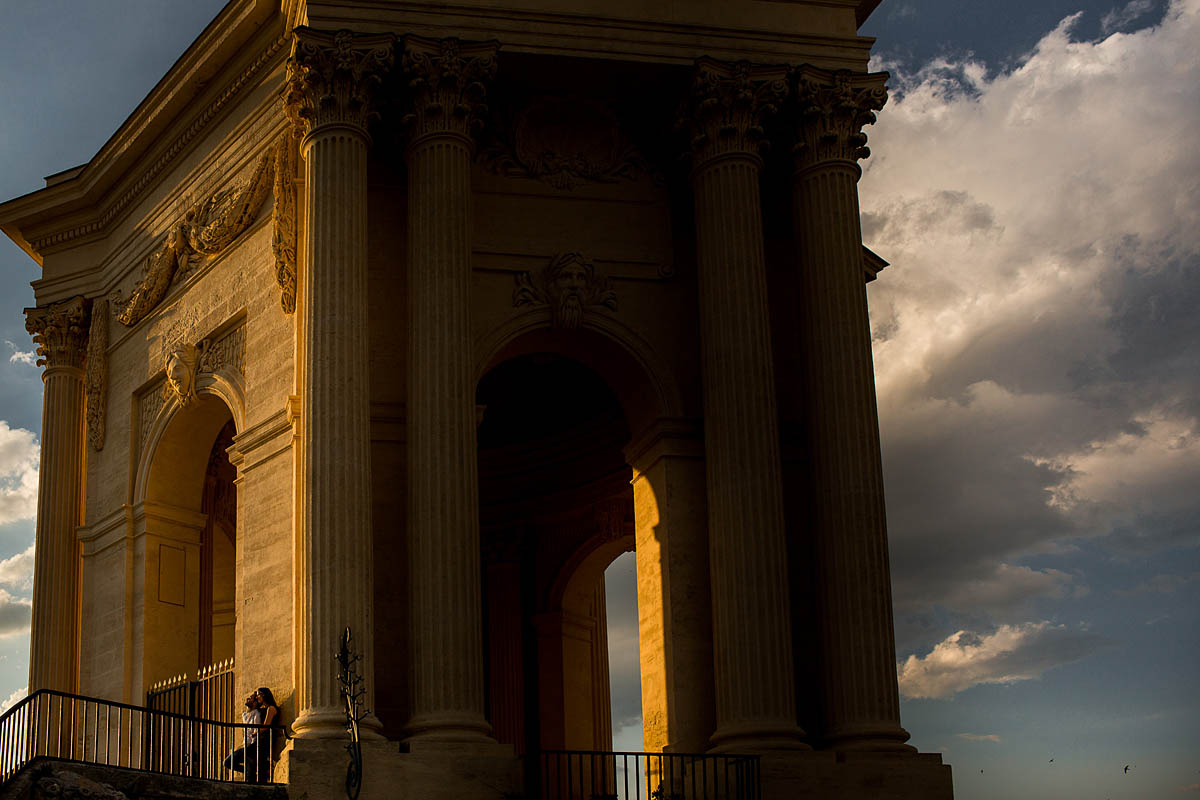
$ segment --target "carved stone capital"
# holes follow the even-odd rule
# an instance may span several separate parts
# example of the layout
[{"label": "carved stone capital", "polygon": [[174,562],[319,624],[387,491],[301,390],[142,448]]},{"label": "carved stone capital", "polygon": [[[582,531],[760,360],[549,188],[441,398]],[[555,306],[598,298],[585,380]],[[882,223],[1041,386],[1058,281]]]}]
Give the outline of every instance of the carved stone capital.
[{"label": "carved stone capital", "polygon": [[889,76],[886,72],[857,74],[844,70],[833,72],[806,65],[793,72],[795,88],[794,98],[798,108],[799,123],[794,151],[796,169],[805,169],[825,162],[840,161],[854,164],[871,154],[862,127],[875,122],[875,113],[885,105],[888,95],[885,83]]},{"label": "carved stone capital", "polygon": [[429,134],[449,133],[470,137],[480,125],[487,110],[485,103],[487,84],[496,74],[496,55],[499,45],[496,41],[466,43],[452,37],[437,40],[416,36],[405,37],[402,66],[411,94],[412,111],[403,118],[409,130],[410,142]]},{"label": "carved stone capital", "polygon": [[392,68],[395,38],[390,34],[360,35],[347,30],[328,32],[301,26],[295,29],[295,39],[287,68],[288,74],[285,101],[294,119],[298,119],[306,135],[326,125],[347,126],[359,129],[365,137],[368,122],[375,116],[375,95],[384,75]]},{"label": "carved stone capital", "polygon": [[764,121],[775,113],[787,94],[786,67],[755,65],[744,61],[728,63],[704,57],[697,61],[691,92],[680,120],[680,125],[688,134],[693,165],[697,167],[714,158],[735,154],[749,154],[755,156],[767,145],[763,129]]},{"label": "carved stone capital", "polygon": [[42,307],[25,309],[27,329],[37,346],[38,366],[46,365],[50,368],[67,367],[82,370],[85,362],[91,307],[91,301],[82,295],[68,300]]}]

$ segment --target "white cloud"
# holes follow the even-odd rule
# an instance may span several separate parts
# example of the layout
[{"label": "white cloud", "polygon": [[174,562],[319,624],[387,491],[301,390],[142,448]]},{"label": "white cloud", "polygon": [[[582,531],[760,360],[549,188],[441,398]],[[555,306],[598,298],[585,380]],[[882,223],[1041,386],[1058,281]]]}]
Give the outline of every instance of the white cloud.
[{"label": "white cloud", "polygon": [[0,714],[5,713],[28,694],[28,687],[22,687],[13,691],[0,705]]},{"label": "white cloud", "polygon": [[17,591],[27,593],[32,589],[34,562],[34,543],[32,543],[22,552],[0,561],[0,584],[8,586]]},{"label": "white cloud", "polygon": [[1154,5],[1153,0],[1131,0],[1125,6],[1114,9],[1104,15],[1101,20],[1101,28],[1105,35],[1124,28],[1153,9]]},{"label": "white cloud", "polygon": [[985,734],[959,733],[957,737],[968,741],[981,742],[987,742],[1000,743],[1002,740],[1000,736],[995,734]]},{"label": "white cloud", "polygon": [[946,698],[977,685],[986,684],[1008,684],[1037,678],[1047,670],[1081,659],[1107,643],[1104,638],[1089,632],[1043,621],[1001,626],[993,632],[982,636],[968,631],[958,631],[938,644],[926,656],[911,655],[898,665],[899,688],[902,696],[912,699],[933,699]]},{"label": "white cloud", "polygon": [[24,597],[14,596],[4,589],[0,589],[0,637],[5,637],[28,633],[30,628],[31,610],[31,599]]},{"label": "white cloud", "polygon": [[33,432],[20,428],[11,428],[6,421],[0,419],[0,525],[33,518],[36,513],[38,478],[39,446]]},{"label": "white cloud", "polygon": [[1028,554],[1066,552],[1077,537],[1099,537],[1108,546],[1127,550],[1194,546],[1200,538],[1200,330],[1194,310],[1200,301],[1200,152],[1194,145],[1200,99],[1200,0],[1173,0],[1160,25],[1091,41],[1072,40],[1077,15],[1066,19],[1013,70],[995,75],[977,63],[940,61],[909,75],[893,68],[893,98],[870,131],[872,152],[861,185],[865,242],[893,264],[869,289],[898,614],[911,615],[953,605],[999,622],[1023,611],[1019,586],[1049,600],[1082,591],[1078,577],[1018,566]]},{"label": "white cloud", "polygon": [[36,366],[36,359],[37,361],[36,351],[21,351],[18,346],[9,340],[5,340],[5,343],[12,351],[9,357],[9,363],[19,363],[31,366]]}]

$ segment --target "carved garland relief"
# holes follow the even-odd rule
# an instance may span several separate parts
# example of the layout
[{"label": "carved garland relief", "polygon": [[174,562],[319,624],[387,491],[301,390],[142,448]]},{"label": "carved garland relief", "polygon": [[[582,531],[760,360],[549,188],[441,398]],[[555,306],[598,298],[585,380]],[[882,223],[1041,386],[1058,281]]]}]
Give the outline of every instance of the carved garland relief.
[{"label": "carved garland relief", "polygon": [[634,145],[624,135],[614,114],[603,104],[593,101],[549,97],[534,100],[522,109],[511,122],[500,125],[510,140],[499,139],[481,152],[479,159],[497,174],[538,179],[558,189],[569,190],[584,182],[612,183],[622,180],[633,180],[649,171],[648,164]]},{"label": "carved garland relief", "polygon": [[105,437],[105,421],[107,393],[108,301],[103,298],[97,298],[93,303],[86,358],[85,387],[87,431],[89,442],[96,451],[103,449]]},{"label": "carved garland relief", "polygon": [[275,192],[273,248],[276,262],[276,278],[282,290],[281,305],[285,313],[292,314],[295,309],[297,218],[296,180],[297,146],[293,133],[289,130],[269,153],[262,155],[246,184],[217,192],[188,209],[181,220],[170,228],[162,243],[143,265],[143,276],[126,299],[119,291],[111,294],[117,320],[128,328],[138,324],[165,298],[171,286],[187,276],[204,258],[214,256],[227,248],[254,222],[273,187]]}]

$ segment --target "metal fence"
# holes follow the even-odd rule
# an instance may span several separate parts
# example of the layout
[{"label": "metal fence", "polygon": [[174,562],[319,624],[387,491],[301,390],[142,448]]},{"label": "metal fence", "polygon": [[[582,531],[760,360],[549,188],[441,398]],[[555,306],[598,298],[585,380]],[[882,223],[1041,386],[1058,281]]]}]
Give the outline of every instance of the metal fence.
[{"label": "metal fence", "polygon": [[[211,780],[270,783],[274,728],[212,720],[43,689],[22,700],[0,718],[0,781],[6,782],[27,763],[38,756]],[[240,773],[231,769],[231,761],[242,767]],[[234,751],[241,749],[240,760]]]},{"label": "metal fence", "polygon": [[565,751],[544,751],[536,755],[538,769],[527,771],[526,780],[530,796],[546,800],[758,800],[760,796],[758,756],[694,754],[585,751]]},{"label": "metal fence", "polygon": [[147,708],[210,720],[230,722],[235,721],[236,704],[233,695],[233,659],[229,658],[199,669],[194,681],[184,674],[153,683],[147,693]]}]

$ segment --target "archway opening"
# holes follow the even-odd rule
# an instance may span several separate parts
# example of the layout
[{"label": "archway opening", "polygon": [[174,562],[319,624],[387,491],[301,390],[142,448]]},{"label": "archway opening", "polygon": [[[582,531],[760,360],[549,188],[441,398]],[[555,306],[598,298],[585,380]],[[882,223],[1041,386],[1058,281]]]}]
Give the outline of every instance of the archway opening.
[{"label": "archway opening", "polygon": [[[612,750],[613,738],[605,570],[621,555],[634,549],[634,517],[631,472],[622,450],[630,440],[630,426],[616,394],[596,372],[567,356],[542,352],[521,354],[497,365],[483,377],[478,385],[480,505],[488,716],[498,739],[523,753],[539,750]],[[627,581],[625,604],[636,608],[634,589]]]},{"label": "archway opening", "polygon": [[[190,678],[215,672],[209,667],[233,658],[236,632],[236,567],[237,513],[236,470],[227,454],[237,430],[233,414],[220,396],[204,393],[174,407],[160,435],[151,437],[138,526],[139,556],[145,570],[141,572],[142,620],[135,645],[144,689],[181,677]],[[211,712],[229,713],[222,707]]]}]

